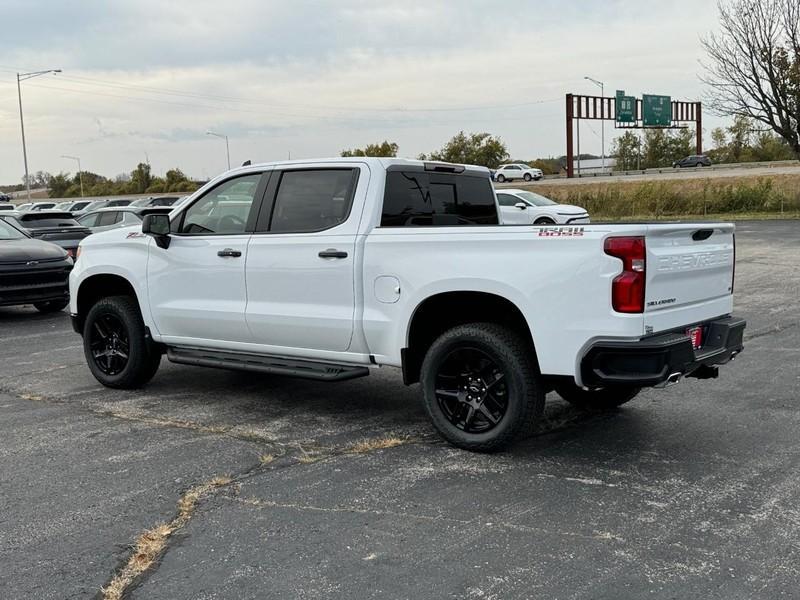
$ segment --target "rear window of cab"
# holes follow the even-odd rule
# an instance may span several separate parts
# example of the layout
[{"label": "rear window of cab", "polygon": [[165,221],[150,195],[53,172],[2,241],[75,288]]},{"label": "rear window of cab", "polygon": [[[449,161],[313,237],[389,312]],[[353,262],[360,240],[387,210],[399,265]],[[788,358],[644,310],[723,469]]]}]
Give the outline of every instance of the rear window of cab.
[{"label": "rear window of cab", "polygon": [[387,176],[381,222],[381,227],[453,226],[495,225],[499,223],[493,188],[488,176],[427,172],[420,170],[396,171],[387,171]]}]

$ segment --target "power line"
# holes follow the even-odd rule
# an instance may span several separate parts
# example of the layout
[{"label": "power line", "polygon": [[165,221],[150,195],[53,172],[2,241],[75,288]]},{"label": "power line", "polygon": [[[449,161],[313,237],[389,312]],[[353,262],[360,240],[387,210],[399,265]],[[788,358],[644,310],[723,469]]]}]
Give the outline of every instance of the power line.
[{"label": "power line", "polygon": [[[355,107],[351,106],[292,104],[261,101],[239,97],[196,93],[166,88],[140,85],[108,80],[70,75],[59,75],[60,79],[83,85],[99,87],[111,87],[154,94],[228,102],[251,104],[261,106],[269,106],[307,109],[316,110],[333,110],[353,112],[372,112],[395,113],[422,112],[452,112],[490,110],[511,109],[561,101],[561,98],[555,98],[536,100],[511,104],[451,107]],[[0,67],[0,71],[13,73],[18,71],[7,67]]]}]

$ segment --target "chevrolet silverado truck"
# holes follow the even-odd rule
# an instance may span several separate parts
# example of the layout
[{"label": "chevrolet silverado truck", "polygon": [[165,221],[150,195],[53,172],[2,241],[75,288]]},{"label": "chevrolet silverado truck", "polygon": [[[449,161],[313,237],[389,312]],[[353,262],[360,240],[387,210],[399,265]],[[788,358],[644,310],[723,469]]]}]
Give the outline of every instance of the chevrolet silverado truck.
[{"label": "chevrolet silverado truck", "polygon": [[364,376],[379,367],[400,367],[405,384],[420,383],[422,401],[435,428],[453,445],[473,451],[498,451],[529,430],[542,413],[547,392],[555,391],[567,401],[585,409],[610,409],[631,400],[642,388],[672,385],[684,377],[711,378],[741,351],[745,321],[732,315],[735,253],[734,225],[723,223],[595,224],[580,226],[501,225],[488,170],[481,167],[381,158],[341,158],[253,165],[231,170],[209,182],[171,213],[146,215],[141,226],[107,231],[84,239],[70,279],[70,310],[75,331],[82,335],[87,363],[94,377],[105,386],[125,389],[142,386],[154,376],[164,355],[175,363],[338,381]]}]

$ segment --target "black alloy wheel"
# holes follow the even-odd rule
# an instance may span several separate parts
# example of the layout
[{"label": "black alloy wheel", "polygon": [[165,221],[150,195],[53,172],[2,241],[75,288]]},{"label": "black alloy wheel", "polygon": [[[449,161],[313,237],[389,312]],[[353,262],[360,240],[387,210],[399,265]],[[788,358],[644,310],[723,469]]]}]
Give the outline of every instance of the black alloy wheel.
[{"label": "black alloy wheel", "polygon": [[122,372],[128,363],[130,351],[130,344],[129,335],[124,323],[116,314],[106,312],[99,315],[93,323],[89,335],[89,344],[94,364],[104,375],[115,376]]},{"label": "black alloy wheel", "polygon": [[149,382],[158,370],[161,358],[161,349],[149,339],[136,299],[131,296],[112,296],[98,300],[89,310],[85,317],[83,328],[84,353],[90,370],[95,378],[105,386],[118,389],[135,389]]},{"label": "black alloy wheel", "polygon": [[469,451],[492,452],[504,449],[515,440],[529,433],[543,409],[545,394],[540,378],[533,348],[522,336],[504,326],[492,323],[469,323],[456,326],[444,332],[435,340],[427,351],[420,370],[420,382],[424,407],[437,431],[452,445]]},{"label": "black alloy wheel", "polygon": [[506,375],[498,364],[487,354],[478,348],[470,347],[461,347],[450,352],[441,364],[436,375],[435,395],[440,409],[445,418],[458,429],[467,433],[485,433],[497,426],[506,414],[508,406],[508,389],[506,383]]}]

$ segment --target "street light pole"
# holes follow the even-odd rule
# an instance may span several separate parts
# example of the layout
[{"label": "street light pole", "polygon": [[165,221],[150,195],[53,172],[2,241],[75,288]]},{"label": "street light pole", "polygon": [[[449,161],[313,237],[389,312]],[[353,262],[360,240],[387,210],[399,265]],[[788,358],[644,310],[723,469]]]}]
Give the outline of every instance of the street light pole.
[{"label": "street light pole", "polygon": [[20,120],[22,139],[25,174],[25,180],[27,201],[30,202],[31,198],[26,146],[21,91],[21,81],[42,75],[53,73],[60,73],[62,69],[53,69],[43,71],[24,73],[16,73],[17,81],[19,106]]},{"label": "street light pole", "polygon": [[[605,169],[605,143],[604,138],[605,122],[604,118],[601,118],[601,147],[602,145],[601,153],[602,157],[601,162],[601,168],[603,172]],[[604,113],[605,113],[603,105],[604,101],[604,83],[590,77],[586,76],[584,79],[588,80],[594,83],[600,87],[601,93],[601,117],[604,117]]]},{"label": "street light pole", "polygon": [[61,158],[69,159],[77,161],[78,167],[78,171],[80,187],[80,193],[82,199],[84,196],[84,192],[82,180],[82,172],[81,165],[79,157],[66,155],[62,155]]},{"label": "street light pole", "polygon": [[224,134],[217,133],[209,130],[205,134],[221,138],[224,138],[226,145],[227,165],[229,171],[231,168],[230,157],[228,136]]}]

